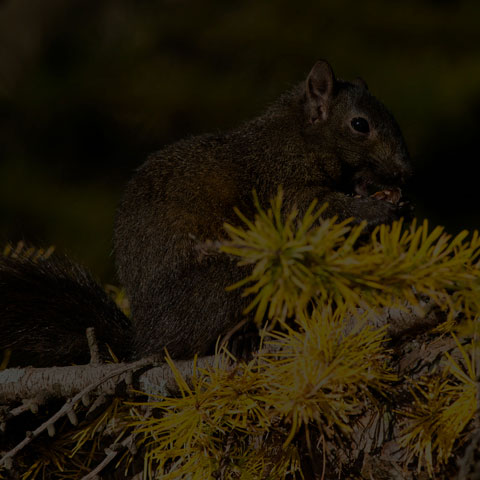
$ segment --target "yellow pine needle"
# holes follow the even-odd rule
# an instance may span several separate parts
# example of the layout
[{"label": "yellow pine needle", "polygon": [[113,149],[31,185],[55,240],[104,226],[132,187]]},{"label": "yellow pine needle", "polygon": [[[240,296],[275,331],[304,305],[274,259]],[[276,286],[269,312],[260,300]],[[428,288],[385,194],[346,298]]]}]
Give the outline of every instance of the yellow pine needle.
[{"label": "yellow pine needle", "polygon": [[364,226],[349,227],[348,221],[339,223],[332,219],[319,220],[321,209],[314,213],[315,201],[301,220],[294,211],[282,221],[281,193],[272,201],[270,210],[265,211],[256,203],[258,214],[254,222],[245,223],[248,229],[226,227],[232,239],[222,247],[223,251],[239,257],[241,264],[254,264],[251,276],[231,287],[236,288],[250,284],[244,294],[256,294],[246,312],[256,309],[256,321],[260,322],[265,314],[276,322],[281,311],[291,314],[302,309],[312,299],[318,306],[334,300],[354,308],[361,303],[373,306],[390,306],[394,297],[406,299],[416,305],[417,294],[425,294],[445,309],[464,309],[473,313],[480,309],[480,270],[476,267],[480,250],[480,237],[475,233],[467,240],[468,232],[464,231],[452,239],[439,226],[429,233],[427,220],[419,227],[415,222],[406,230],[401,221],[389,226],[382,225],[373,232],[370,243],[354,248]]},{"label": "yellow pine needle", "polygon": [[229,438],[236,439],[227,455],[232,459],[242,459],[247,454],[241,444],[243,438],[262,434],[270,428],[271,415],[265,405],[263,379],[257,372],[258,367],[254,361],[237,365],[234,370],[226,370],[224,361],[210,368],[196,372],[187,391],[185,381],[170,359],[170,366],[175,375],[177,383],[182,386],[182,394],[181,398],[162,397],[148,403],[150,407],[165,412],[160,418],[151,418],[135,422],[138,426],[136,433],[145,435],[144,443],[150,447],[148,456],[166,469],[174,467],[172,471],[161,478],[195,478],[198,471],[206,472],[219,467],[224,455],[225,440]]},{"label": "yellow pine needle", "polygon": [[336,312],[332,314],[314,314],[314,318],[303,318],[300,322],[305,331],[297,332],[290,330],[270,334],[273,339],[270,343],[278,353],[273,359],[265,358],[266,367],[262,373],[268,386],[267,402],[275,407],[281,415],[287,418],[291,424],[290,433],[284,444],[286,445],[291,441],[301,425],[314,421],[328,425],[334,424],[346,431],[350,429],[348,422],[348,417],[359,413],[367,397],[367,387],[379,388],[396,378],[385,369],[384,331],[377,331],[367,328],[359,328],[347,335],[342,334],[340,314]]},{"label": "yellow pine needle", "polygon": [[441,463],[447,463],[455,443],[466,426],[474,417],[478,410],[476,373],[475,364],[472,359],[476,352],[475,348],[471,349],[471,357],[459,342],[454,335],[455,342],[463,360],[462,364],[455,361],[450,354],[445,353],[448,360],[447,367],[440,376],[418,383],[412,392],[415,402],[411,410],[402,412],[406,419],[400,440],[400,444],[407,447],[414,456],[418,457],[419,462],[418,469],[425,462],[429,475],[433,475],[435,458]]}]

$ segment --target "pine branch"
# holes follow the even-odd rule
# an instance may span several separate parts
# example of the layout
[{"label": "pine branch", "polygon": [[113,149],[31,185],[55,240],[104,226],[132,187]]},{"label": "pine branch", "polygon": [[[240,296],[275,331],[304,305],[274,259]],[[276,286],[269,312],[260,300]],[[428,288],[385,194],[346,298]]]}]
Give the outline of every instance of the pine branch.
[{"label": "pine branch", "polygon": [[[238,361],[226,351],[218,356],[166,365],[140,371],[132,378],[130,365],[91,365],[50,369],[13,369],[0,372],[0,404],[34,398],[39,392],[89,403],[86,393],[98,399],[110,395],[122,396],[133,386],[149,395],[146,402],[131,397],[120,412],[123,430],[108,445],[118,446],[123,435],[135,435],[143,450],[145,475],[161,474],[164,480],[216,478],[292,478],[308,471],[326,479],[352,476],[413,479],[417,468],[440,478],[451,478],[454,471],[450,454],[465,451],[460,471],[467,472],[477,459],[465,444],[477,445],[478,417],[478,330],[480,326],[480,236],[463,232],[452,239],[438,227],[429,233],[428,224],[405,226],[400,222],[375,229],[369,241],[359,242],[363,227],[332,219],[320,220],[314,203],[301,220],[294,211],[284,217],[280,195],[266,212],[259,208],[255,222],[244,218],[246,229],[227,226],[232,239],[222,250],[253,266],[251,275],[231,288],[246,287],[245,293],[254,297],[249,309],[259,324],[269,318],[269,329],[263,332],[262,349],[248,362]],[[50,432],[59,416],[68,415],[75,424],[71,401],[39,428]],[[113,447],[100,462],[96,445],[96,458],[100,463],[86,477],[102,471],[118,455]],[[82,428],[75,452],[79,451],[102,422]],[[37,430],[5,456],[5,464],[37,434]],[[199,251],[199,261],[206,255],[214,255],[218,245],[206,244]],[[146,419],[143,408],[161,412]],[[116,415],[116,402],[104,410]],[[15,407],[20,414],[28,407]],[[93,357],[96,343],[91,341]]]},{"label": "pine branch", "polygon": [[[41,394],[46,398],[69,398],[81,392],[94,392],[96,396],[102,394],[109,395],[118,394],[118,386],[123,383],[129,384],[129,372],[141,369],[148,365],[159,364],[157,359],[148,358],[130,363],[70,366],[66,367],[32,368],[13,368],[0,371],[0,405],[6,405],[13,402],[36,397]],[[158,366],[154,366],[140,373],[136,379],[136,388],[146,393],[153,394],[167,395],[176,390],[174,378],[168,365],[163,364]],[[178,368],[187,379],[192,375],[193,360],[177,361]],[[215,357],[205,357],[198,360],[198,365],[204,367],[213,363]]]}]

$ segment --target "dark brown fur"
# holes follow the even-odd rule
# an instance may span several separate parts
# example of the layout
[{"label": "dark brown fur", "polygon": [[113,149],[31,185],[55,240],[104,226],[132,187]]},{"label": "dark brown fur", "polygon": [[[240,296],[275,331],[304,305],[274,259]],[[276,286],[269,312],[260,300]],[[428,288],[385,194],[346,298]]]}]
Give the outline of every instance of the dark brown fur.
[{"label": "dark brown fur", "polygon": [[[335,79],[327,62],[317,62],[307,80],[285,94],[261,116],[228,133],[195,137],[174,144],[152,155],[129,183],[117,213],[114,241],[119,276],[130,297],[135,331],[134,356],[161,352],[165,346],[173,357],[189,357],[196,353],[205,353],[220,335],[228,331],[241,320],[241,312],[247,303],[238,292],[227,292],[224,288],[246,275],[231,259],[221,255],[202,257],[197,248],[204,242],[225,237],[223,222],[240,223],[233,210],[236,205],[247,216],[253,216],[252,189],[256,190],[262,203],[266,203],[282,184],[287,204],[304,211],[314,198],[329,202],[328,214],[365,220],[371,225],[393,221],[401,214],[399,207],[370,197],[354,198],[349,195],[355,187],[372,185],[377,189],[400,185],[409,173],[409,159],[401,132],[393,117],[380,102],[371,95],[363,81],[343,82]],[[372,131],[366,136],[352,130],[350,122],[353,117],[366,117]]]},{"label": "dark brown fur", "polygon": [[[317,62],[306,80],[282,96],[262,115],[231,132],[190,138],[167,147],[150,157],[129,183],[117,213],[114,240],[118,274],[130,297],[134,328],[84,270],[65,259],[55,257],[37,264],[19,259],[0,259],[0,349],[11,347],[16,355],[15,364],[51,365],[88,361],[85,328],[94,326],[102,348],[108,342],[118,356],[131,358],[162,352],[165,347],[174,358],[185,358],[208,352],[219,336],[227,332],[241,320],[247,301],[238,291],[228,292],[224,289],[248,273],[225,254],[203,255],[201,246],[207,241],[225,238],[224,222],[240,223],[234,212],[235,205],[247,216],[253,217],[252,190],[256,189],[261,203],[266,204],[282,184],[287,209],[296,206],[302,213],[315,198],[330,202],[327,214],[366,220],[370,226],[392,221],[403,213],[398,206],[367,196],[354,199],[351,192],[400,186],[410,171],[408,154],[398,125],[383,105],[370,94],[363,81],[345,82],[335,79],[328,62]],[[352,129],[351,119],[363,117],[371,127],[368,135]]]},{"label": "dark brown fur", "polygon": [[95,280],[84,269],[63,256],[55,254],[47,260],[39,260],[35,262],[26,258],[0,257],[0,350],[10,347],[13,351],[9,366],[23,366],[34,365],[38,367],[69,364],[84,364],[89,362],[90,357],[86,333],[87,327],[94,327],[102,358],[111,360],[107,345],[122,359],[130,355],[131,326],[130,322]]}]

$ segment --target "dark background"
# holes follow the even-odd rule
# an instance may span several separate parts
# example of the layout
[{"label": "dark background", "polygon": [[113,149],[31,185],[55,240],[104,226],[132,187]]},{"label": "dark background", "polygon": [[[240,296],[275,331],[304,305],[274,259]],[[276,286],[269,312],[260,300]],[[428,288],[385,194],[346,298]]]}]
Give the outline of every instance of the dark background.
[{"label": "dark background", "polygon": [[85,263],[104,281],[112,279],[111,237],[114,211],[125,183],[149,152],[188,135],[231,127],[257,114],[280,93],[304,78],[317,58],[328,59],[339,77],[348,79],[360,75],[367,80],[371,91],[393,111],[403,130],[413,158],[416,174],[410,193],[417,205],[417,216],[445,226],[451,233],[480,227],[477,168],[480,119],[480,1],[401,0],[337,0],[310,2],[286,0],[209,1],[181,0],[158,1],[12,0],[0,2],[0,244],[24,238],[42,246],[53,244]]}]

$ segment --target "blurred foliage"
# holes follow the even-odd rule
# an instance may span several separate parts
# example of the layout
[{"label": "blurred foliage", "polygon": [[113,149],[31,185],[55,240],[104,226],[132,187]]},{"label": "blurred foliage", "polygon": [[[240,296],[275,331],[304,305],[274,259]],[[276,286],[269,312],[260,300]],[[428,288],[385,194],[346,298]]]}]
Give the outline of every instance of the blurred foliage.
[{"label": "blurred foliage", "polygon": [[393,111],[405,133],[418,172],[410,194],[418,205],[418,213],[453,230],[478,227],[476,207],[476,180],[469,172],[470,151],[475,150],[480,108],[480,5],[477,0],[463,1],[406,0],[401,2],[330,0],[315,2],[269,1],[265,0],[227,1],[160,0],[156,2],[117,0],[69,0],[5,0],[0,3],[0,237],[14,242],[22,238],[68,250],[106,280],[112,275],[110,252],[114,209],[126,181],[148,153],[186,135],[227,128],[255,115],[287,87],[303,79],[316,59],[327,57],[340,77],[349,78],[360,75],[366,79],[372,91]]}]

